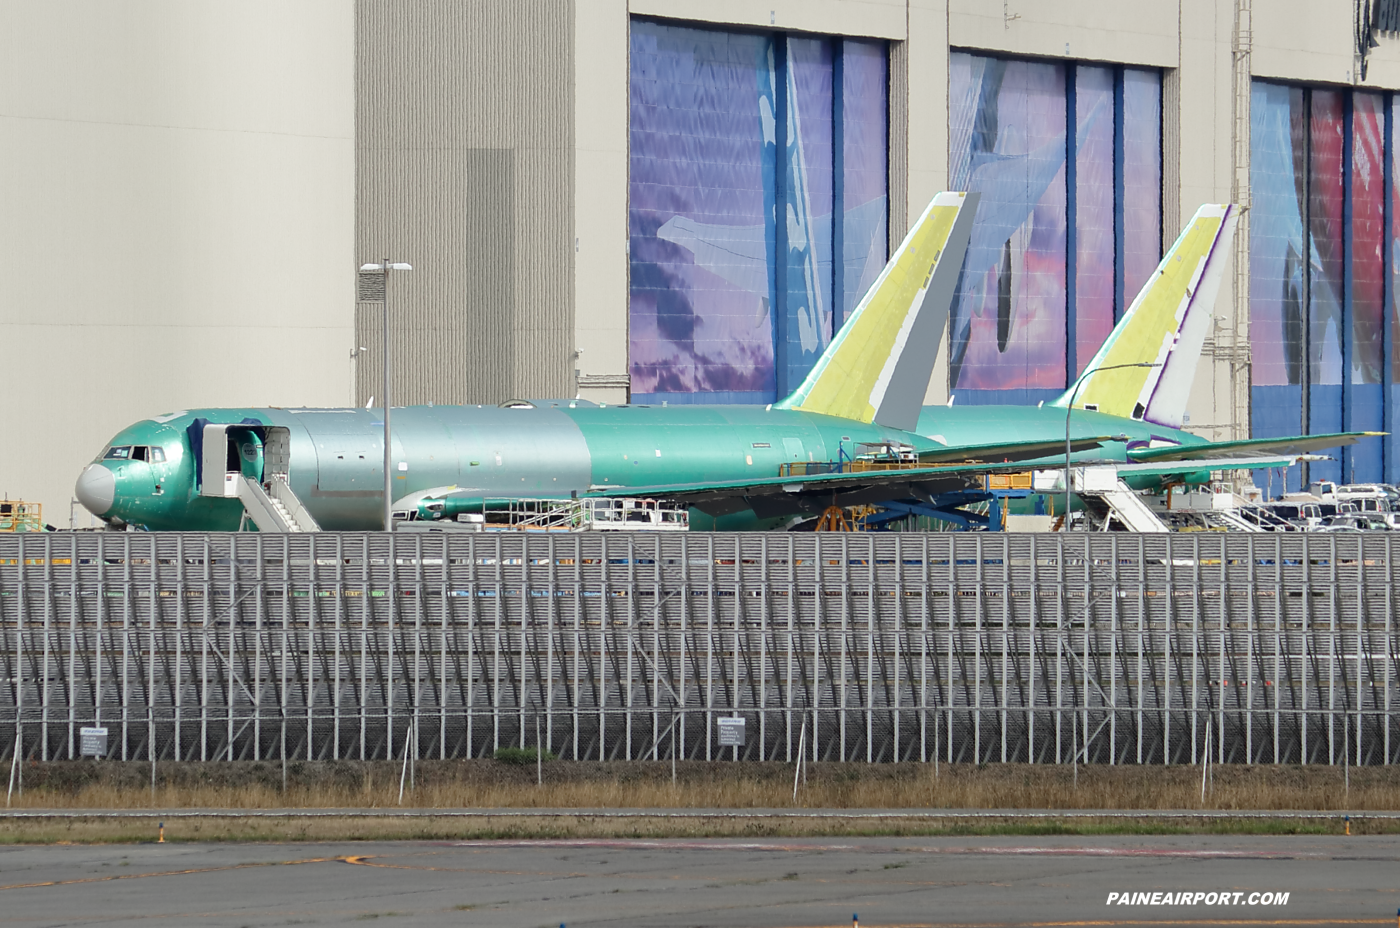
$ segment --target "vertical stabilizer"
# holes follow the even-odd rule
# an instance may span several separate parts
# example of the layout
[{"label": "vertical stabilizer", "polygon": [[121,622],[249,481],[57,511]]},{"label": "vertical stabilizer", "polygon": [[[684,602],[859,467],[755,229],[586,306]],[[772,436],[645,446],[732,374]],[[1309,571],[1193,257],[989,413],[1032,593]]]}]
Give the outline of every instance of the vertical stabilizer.
[{"label": "vertical stabilizer", "polygon": [[776,406],[799,409],[909,430],[916,425],[968,242],[979,194],[945,191],[934,198],[799,388]]},{"label": "vertical stabilizer", "polygon": [[[1238,207],[1228,204],[1206,204],[1197,211],[1073,387],[1052,404],[1064,408],[1073,394],[1076,408],[1092,407],[1109,414],[1137,419],[1180,429],[1225,267],[1238,218]],[[1120,367],[1135,364],[1155,366]]]}]

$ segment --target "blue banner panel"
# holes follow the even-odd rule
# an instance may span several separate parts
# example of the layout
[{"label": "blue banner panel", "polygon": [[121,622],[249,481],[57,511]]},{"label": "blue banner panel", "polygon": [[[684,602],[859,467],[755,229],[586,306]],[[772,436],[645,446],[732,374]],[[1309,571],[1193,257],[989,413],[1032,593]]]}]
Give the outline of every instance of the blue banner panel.
[{"label": "blue banner panel", "polygon": [[[1304,356],[1303,302],[1305,298],[1301,171],[1307,160],[1301,131],[1293,131],[1304,122],[1302,90],[1280,85],[1255,82],[1251,93],[1251,176],[1252,206],[1250,214],[1250,335],[1252,347],[1252,376],[1257,410],[1260,399],[1274,394],[1257,392],[1261,386],[1302,385]],[[1253,434],[1257,437],[1298,434],[1302,428],[1301,405],[1298,418],[1290,421],[1275,416],[1253,417]]]},{"label": "blue banner panel", "polygon": [[1080,127],[1076,157],[1075,246],[1075,376],[1080,375],[1113,329],[1115,293],[1114,133],[1114,71],[1107,67],[1080,65],[1076,68],[1076,122]]},{"label": "blue banner panel", "polygon": [[[1255,82],[1252,89],[1251,124],[1250,303],[1252,356],[1251,429],[1253,437],[1290,436],[1302,432],[1302,383],[1304,354],[1303,305],[1305,290],[1303,260],[1303,207],[1298,176],[1307,159],[1301,132],[1294,129],[1305,123],[1302,92],[1295,88]],[[1289,467],[1285,485],[1273,484],[1274,493],[1300,490],[1301,467]]]},{"label": "blue banner panel", "polygon": [[[1302,392],[1300,386],[1280,385],[1254,385],[1251,390],[1251,421],[1253,437],[1291,436],[1299,434],[1302,414]],[[1295,465],[1287,469],[1286,488],[1275,483],[1273,488],[1276,493],[1297,491],[1306,488],[1300,486],[1301,467]]]},{"label": "blue banner panel", "polygon": [[771,309],[775,259],[770,203],[765,196],[765,146],[770,154],[778,136],[772,99],[760,100],[761,87],[773,87],[774,41],[766,36],[678,27],[637,20],[631,26],[629,234],[630,273],[630,371],[635,394],[703,393],[758,396],[766,403],[775,398],[774,337]]},{"label": "blue banner panel", "polygon": [[842,168],[837,178],[842,206],[841,250],[842,254],[841,281],[835,326],[839,328],[871,287],[888,259],[888,112],[887,97],[888,79],[887,50],[885,42],[842,39],[842,80],[840,90]]},{"label": "blue banner panel", "polygon": [[1066,88],[1064,64],[991,58],[958,52],[949,56],[950,188],[983,193],[950,319],[950,388],[955,389],[1052,389],[1065,383],[1066,307]]},{"label": "blue banner panel", "polygon": [[783,291],[779,296],[777,394],[784,397],[799,386],[834,334],[831,296],[832,248],[833,104],[832,93],[833,61],[831,40],[790,37],[786,39],[786,98],[782,107],[787,120],[783,140],[781,189],[775,191],[783,227],[777,233],[783,245],[779,262]]}]

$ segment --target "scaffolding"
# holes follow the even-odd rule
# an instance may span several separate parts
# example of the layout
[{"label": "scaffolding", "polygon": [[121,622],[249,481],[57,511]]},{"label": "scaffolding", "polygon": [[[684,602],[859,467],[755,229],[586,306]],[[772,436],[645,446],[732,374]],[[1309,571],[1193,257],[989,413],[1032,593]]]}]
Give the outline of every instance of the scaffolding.
[{"label": "scaffolding", "polygon": [[0,758],[74,759],[84,726],[109,729],[108,757],[131,760],[310,759],[486,756],[503,745],[533,746],[537,720],[547,749],[569,759],[646,759],[678,755],[718,760],[717,718],[738,714],[748,720],[744,759],[793,761],[805,719],[804,754],[814,760],[1003,762],[1194,763],[1207,755],[1224,762],[1389,764],[1397,761],[1396,690],[1400,680],[1394,547],[1391,533],[1257,535],[721,534],[233,534],[52,533],[0,537]]},{"label": "scaffolding", "polygon": [[42,514],[42,504],[22,501],[6,499],[0,502],[0,533],[16,533],[41,532],[45,530]]}]

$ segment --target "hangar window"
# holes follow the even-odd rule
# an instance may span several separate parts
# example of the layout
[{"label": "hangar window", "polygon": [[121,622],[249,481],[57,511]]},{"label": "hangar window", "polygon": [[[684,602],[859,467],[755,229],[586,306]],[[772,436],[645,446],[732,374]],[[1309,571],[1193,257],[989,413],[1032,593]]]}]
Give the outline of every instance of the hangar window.
[{"label": "hangar window", "polygon": [[131,446],[115,446],[108,449],[104,457],[105,460],[126,460],[130,459],[132,450]]}]

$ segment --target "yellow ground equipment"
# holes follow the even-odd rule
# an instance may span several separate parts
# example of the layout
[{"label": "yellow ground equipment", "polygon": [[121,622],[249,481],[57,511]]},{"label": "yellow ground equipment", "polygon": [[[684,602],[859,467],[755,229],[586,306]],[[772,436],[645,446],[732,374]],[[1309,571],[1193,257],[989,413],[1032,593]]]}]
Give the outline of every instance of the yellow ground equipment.
[{"label": "yellow ground equipment", "polygon": [[29,502],[4,500],[0,502],[0,533],[43,532],[44,528],[42,516],[42,504]]}]

